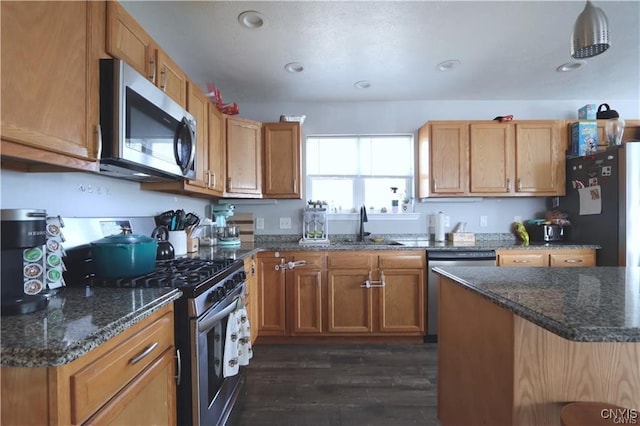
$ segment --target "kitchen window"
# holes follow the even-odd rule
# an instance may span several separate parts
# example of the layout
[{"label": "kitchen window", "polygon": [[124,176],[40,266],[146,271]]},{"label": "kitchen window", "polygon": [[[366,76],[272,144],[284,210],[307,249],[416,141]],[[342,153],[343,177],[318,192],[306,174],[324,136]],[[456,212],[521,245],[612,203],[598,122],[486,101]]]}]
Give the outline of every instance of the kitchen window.
[{"label": "kitchen window", "polygon": [[332,213],[345,213],[364,204],[370,211],[379,212],[384,209],[391,212],[392,187],[398,188],[395,196],[401,203],[405,197],[411,197],[414,177],[414,144],[412,135],[353,135],[349,136],[309,136],[306,140],[306,177],[307,199],[326,201]]}]

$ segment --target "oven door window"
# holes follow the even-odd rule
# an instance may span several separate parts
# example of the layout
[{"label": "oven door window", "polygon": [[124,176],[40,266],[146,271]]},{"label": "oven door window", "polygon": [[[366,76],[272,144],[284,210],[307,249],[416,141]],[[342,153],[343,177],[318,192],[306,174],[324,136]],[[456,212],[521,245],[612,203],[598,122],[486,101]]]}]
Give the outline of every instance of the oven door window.
[{"label": "oven door window", "polygon": [[206,339],[205,343],[207,348],[207,359],[209,363],[207,367],[207,390],[208,406],[212,403],[222,386],[224,381],[223,369],[224,353],[228,316],[216,323],[216,325],[202,336]]}]

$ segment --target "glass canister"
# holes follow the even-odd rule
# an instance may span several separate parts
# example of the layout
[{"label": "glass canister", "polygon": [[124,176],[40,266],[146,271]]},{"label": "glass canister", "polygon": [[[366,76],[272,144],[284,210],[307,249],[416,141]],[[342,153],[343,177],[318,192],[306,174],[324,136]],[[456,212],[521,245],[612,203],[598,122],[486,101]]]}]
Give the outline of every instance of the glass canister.
[{"label": "glass canister", "polygon": [[210,246],[215,245],[217,240],[216,237],[216,228],[215,224],[200,224],[201,231],[198,237],[200,246]]}]

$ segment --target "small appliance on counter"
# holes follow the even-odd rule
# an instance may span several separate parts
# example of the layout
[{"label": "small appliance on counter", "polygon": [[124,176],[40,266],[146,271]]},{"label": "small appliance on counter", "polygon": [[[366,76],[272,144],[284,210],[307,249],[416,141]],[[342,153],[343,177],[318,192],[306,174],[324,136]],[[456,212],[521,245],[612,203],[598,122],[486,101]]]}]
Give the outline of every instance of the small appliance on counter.
[{"label": "small appliance on counter", "polygon": [[321,206],[314,205],[312,208],[311,205],[303,210],[303,235],[299,243],[303,245],[308,244],[328,245],[330,242],[328,236],[328,218],[326,206],[320,205]]},{"label": "small appliance on counter", "polygon": [[564,241],[568,233],[569,227],[565,225],[556,224],[544,219],[539,219],[535,220],[530,220],[525,222],[524,225],[530,238],[530,242],[541,242],[545,243],[554,242],[559,242]]},{"label": "small appliance on counter", "polygon": [[45,210],[31,209],[1,209],[1,216],[1,315],[8,315],[24,314],[34,312],[46,307],[48,303],[47,297],[39,294],[46,286],[46,264],[48,260],[47,245],[47,215]]},{"label": "small appliance on counter", "polygon": [[233,216],[235,207],[230,204],[225,203],[213,205],[211,207],[212,220],[214,220],[216,227],[216,244],[220,246],[233,246],[240,245],[241,241],[239,237],[239,227],[234,225],[232,221],[228,219]]}]

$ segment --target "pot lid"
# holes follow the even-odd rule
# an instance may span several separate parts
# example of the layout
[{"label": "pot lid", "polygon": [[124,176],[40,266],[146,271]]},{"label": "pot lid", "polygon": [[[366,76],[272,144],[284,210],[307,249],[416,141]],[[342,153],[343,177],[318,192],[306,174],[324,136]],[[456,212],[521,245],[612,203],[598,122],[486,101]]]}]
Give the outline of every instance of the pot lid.
[{"label": "pot lid", "polygon": [[148,236],[136,234],[117,234],[115,235],[111,235],[95,241],[91,242],[92,245],[100,245],[123,244],[137,244],[152,243],[157,241],[157,240]]}]

